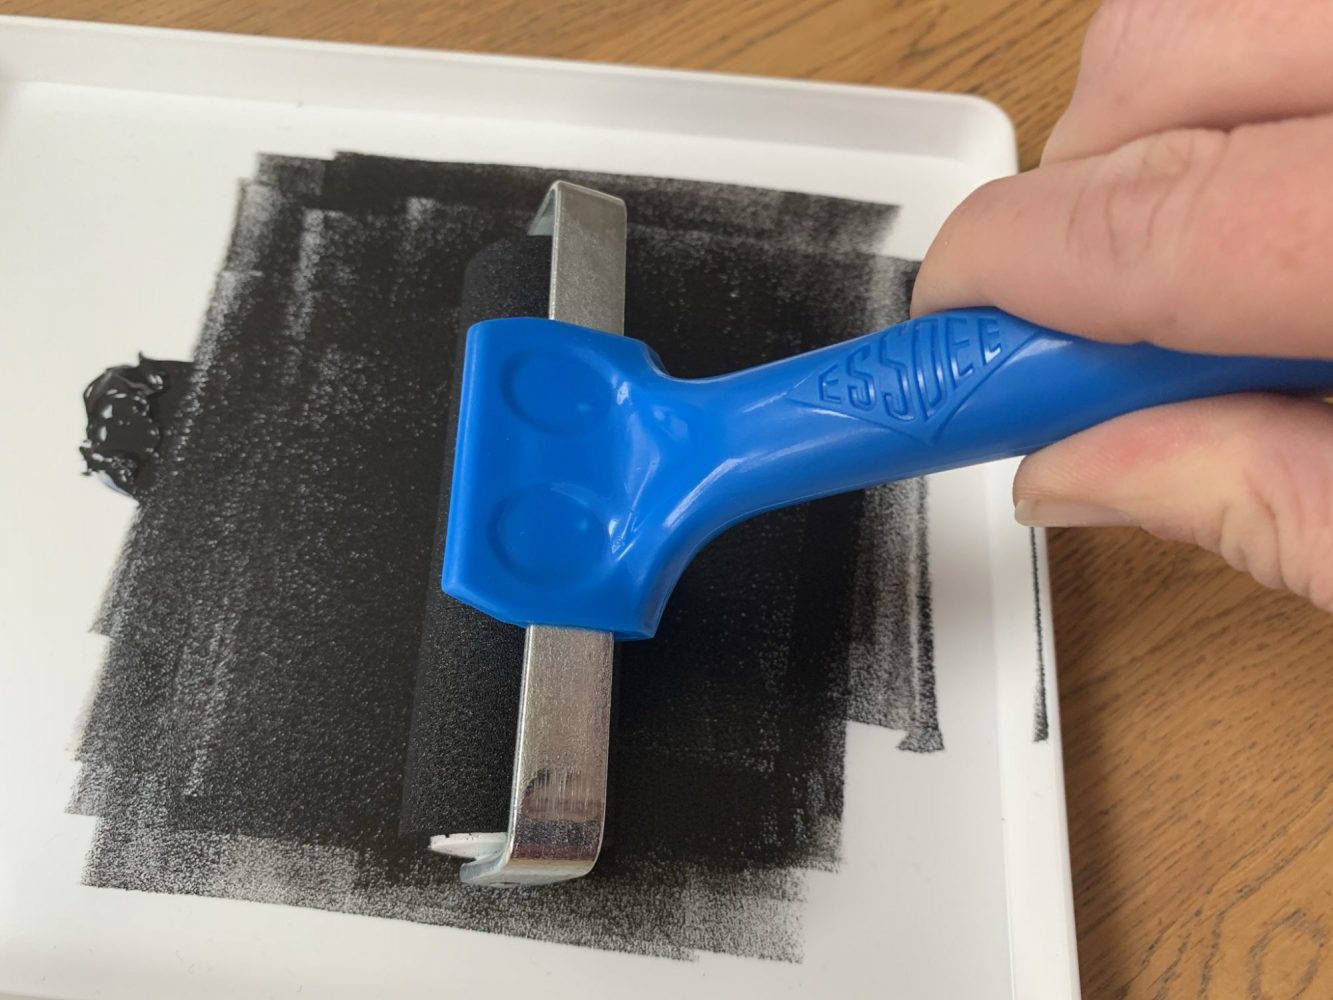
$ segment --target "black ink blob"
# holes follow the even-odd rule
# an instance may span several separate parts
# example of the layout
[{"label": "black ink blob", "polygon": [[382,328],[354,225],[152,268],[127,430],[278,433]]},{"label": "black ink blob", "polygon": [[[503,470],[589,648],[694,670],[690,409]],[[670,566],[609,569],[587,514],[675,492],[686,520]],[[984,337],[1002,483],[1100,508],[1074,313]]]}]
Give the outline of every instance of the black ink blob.
[{"label": "black ink blob", "polygon": [[92,381],[84,391],[83,398],[87,416],[86,438],[79,448],[87,466],[85,474],[96,475],[115,490],[137,499],[152,487],[159,458],[171,434],[172,425],[187,387],[192,366],[187,362],[153,360],[140,354],[138,364],[113,366]]}]

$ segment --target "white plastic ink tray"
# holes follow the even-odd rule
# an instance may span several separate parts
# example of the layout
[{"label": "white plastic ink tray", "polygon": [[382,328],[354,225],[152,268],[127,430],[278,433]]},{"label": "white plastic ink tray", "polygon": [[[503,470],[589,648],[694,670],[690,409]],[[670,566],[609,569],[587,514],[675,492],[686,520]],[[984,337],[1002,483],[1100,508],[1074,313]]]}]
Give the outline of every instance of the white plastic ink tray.
[{"label": "white plastic ink tray", "polygon": [[76,771],[69,749],[105,643],[88,631],[133,508],[76,475],[83,420],[76,394],[99,367],[145,354],[188,358],[232,219],[237,180],[252,175],[257,153],[328,157],[340,150],[424,159],[521,164],[726,182],[901,205],[882,253],[919,260],[948,211],[976,186],[1016,169],[1012,128],[1001,110],[973,97],[561,62],[0,18],[0,292],[7,452],[0,508],[4,536],[0,710],[0,991],[51,997],[232,996],[525,996],[756,997],[1067,998],[1079,995],[1043,537],[1012,522],[1009,463],[940,475],[930,480],[928,541],[936,690],[945,750],[925,755],[897,750],[902,732],[848,722],[841,861],[836,871],[809,872],[801,908],[803,956],[797,963],[700,952],[691,960],[652,957],[294,906],[88,887],[79,881],[95,820],[65,812]]}]

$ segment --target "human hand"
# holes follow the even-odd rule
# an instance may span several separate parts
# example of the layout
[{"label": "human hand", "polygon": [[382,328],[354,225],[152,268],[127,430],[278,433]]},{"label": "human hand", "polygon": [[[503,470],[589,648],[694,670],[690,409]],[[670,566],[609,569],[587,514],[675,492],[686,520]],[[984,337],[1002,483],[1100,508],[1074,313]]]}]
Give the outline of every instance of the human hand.
[{"label": "human hand", "polygon": [[[913,313],[991,303],[1037,323],[1107,341],[1145,341],[1180,350],[1333,358],[1333,2],[1316,0],[1106,0],[1088,28],[1076,90],[1035,171],[985,184],[947,220],[923,262],[914,292]],[[1333,407],[1323,402],[1250,395],[1182,403],[1130,414],[1066,439],[1023,460],[1014,485],[1016,515],[1022,523],[1044,526],[1139,525],[1158,535],[1203,544],[1266,585],[1286,587],[1333,611]]]}]

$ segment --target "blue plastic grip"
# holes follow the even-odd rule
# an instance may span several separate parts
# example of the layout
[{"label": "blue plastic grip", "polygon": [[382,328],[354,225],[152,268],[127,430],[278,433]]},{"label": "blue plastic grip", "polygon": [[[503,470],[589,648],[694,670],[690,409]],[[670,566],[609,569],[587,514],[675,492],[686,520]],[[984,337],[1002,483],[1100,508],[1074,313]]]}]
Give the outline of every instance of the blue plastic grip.
[{"label": "blue plastic grip", "polygon": [[860,338],[734,374],[697,380],[671,378],[643,342],[543,319],[511,319],[478,323],[468,333],[442,586],[446,592],[506,622],[580,627],[613,632],[621,639],[650,637],[679,575],[703,544],[731,524],[769,509],[902,478],[1022,454],[1128,411],[1191,398],[1243,391],[1310,393],[1333,390],[1333,362],[1190,354],[1145,345],[1109,345],[1050,330],[993,309],[967,309],[926,316]]}]

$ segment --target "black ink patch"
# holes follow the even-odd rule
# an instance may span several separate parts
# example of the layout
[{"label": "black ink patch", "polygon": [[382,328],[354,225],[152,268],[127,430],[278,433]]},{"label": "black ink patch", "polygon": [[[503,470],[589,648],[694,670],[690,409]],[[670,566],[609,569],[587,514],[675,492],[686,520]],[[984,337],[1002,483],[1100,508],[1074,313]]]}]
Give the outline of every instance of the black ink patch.
[{"label": "black ink patch", "polygon": [[895,208],[814,196],[653,178],[341,155],[328,162],[267,156],[241,191],[233,234],[153,488],[142,501],[97,623],[110,645],[78,754],[83,766],[70,808],[100,817],[85,876],[86,884],[290,903],[642,953],[686,957],[698,950],[798,960],[803,871],[837,866],[846,719],[904,729],[903,749],[940,749],[931,649],[924,485],[918,481],[774,511],[715,538],[681,579],[655,640],[620,646],[606,850],[592,876],[556,889],[500,892],[460,886],[456,862],[424,851],[429,834],[503,829],[516,719],[521,633],[449,600],[438,588],[461,334],[477,318],[544,312],[550,241],[522,235],[549,182],[561,176],[625,197],[631,218],[626,331],[653,344],[672,373],[687,377],[730,371],[841,340],[904,318],[915,265],[878,254]]},{"label": "black ink patch", "polygon": [[1029,537],[1031,560],[1037,671],[1034,705],[1033,742],[1043,742],[1049,739],[1050,732],[1048,714],[1044,626],[1042,612],[1042,599],[1040,569],[1040,561],[1035,528],[1029,528]]}]

